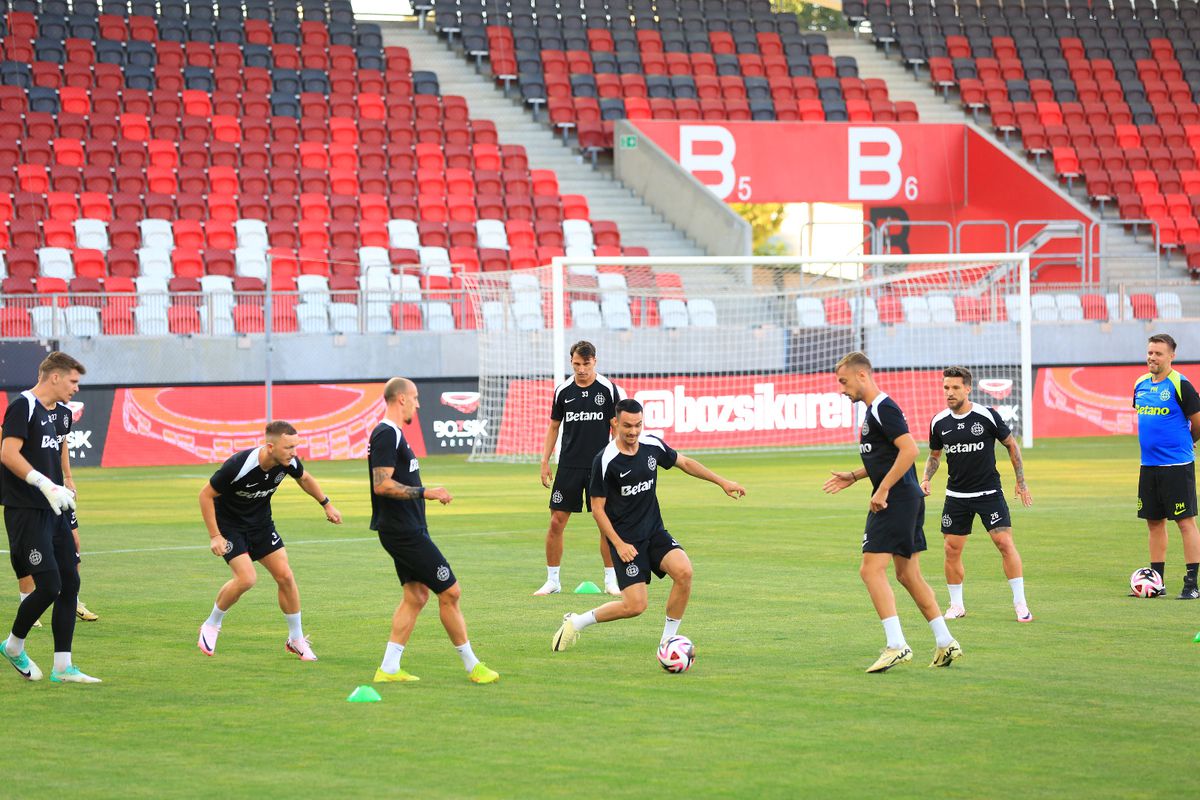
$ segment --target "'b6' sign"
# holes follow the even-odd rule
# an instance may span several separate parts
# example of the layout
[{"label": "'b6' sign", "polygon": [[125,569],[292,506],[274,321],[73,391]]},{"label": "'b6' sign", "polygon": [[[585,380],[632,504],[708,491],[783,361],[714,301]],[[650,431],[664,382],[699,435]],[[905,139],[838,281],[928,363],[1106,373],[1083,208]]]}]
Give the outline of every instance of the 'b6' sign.
[{"label": "'b6' sign", "polygon": [[637,121],[638,127],[720,198],[733,202],[854,202],[959,205],[965,204],[965,128],[961,125],[733,122],[702,124],[667,121]]}]

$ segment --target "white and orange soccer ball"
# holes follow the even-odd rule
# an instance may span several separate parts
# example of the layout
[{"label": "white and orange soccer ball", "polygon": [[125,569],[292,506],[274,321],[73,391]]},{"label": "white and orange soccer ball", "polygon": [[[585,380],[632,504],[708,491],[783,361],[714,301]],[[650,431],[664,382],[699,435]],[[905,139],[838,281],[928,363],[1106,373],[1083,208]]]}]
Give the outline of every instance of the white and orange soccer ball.
[{"label": "white and orange soccer ball", "polygon": [[688,670],[692,665],[695,659],[695,651],[692,641],[686,637],[677,635],[670,637],[661,644],[657,653],[658,660],[663,669],[671,673],[681,673]]},{"label": "white and orange soccer ball", "polygon": [[1142,568],[1133,572],[1130,578],[1130,585],[1132,594],[1138,597],[1148,598],[1156,596],[1164,587],[1163,579],[1156,570],[1149,568]]}]

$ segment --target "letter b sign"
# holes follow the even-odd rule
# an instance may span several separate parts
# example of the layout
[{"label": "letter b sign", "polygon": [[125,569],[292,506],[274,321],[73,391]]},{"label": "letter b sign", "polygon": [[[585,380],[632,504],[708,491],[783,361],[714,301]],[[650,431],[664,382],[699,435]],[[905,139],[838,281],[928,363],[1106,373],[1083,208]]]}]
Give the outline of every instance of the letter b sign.
[{"label": "letter b sign", "polygon": [[[848,199],[853,200],[881,201],[893,199],[900,190],[902,181],[900,162],[903,150],[901,140],[895,131],[888,128],[852,127],[847,129],[848,137]],[[872,150],[877,151],[880,145],[887,147],[884,154],[865,155],[866,145],[875,145]],[[886,177],[886,182],[880,184],[877,179],[880,173]],[[877,178],[869,184],[863,181],[868,175]]]}]

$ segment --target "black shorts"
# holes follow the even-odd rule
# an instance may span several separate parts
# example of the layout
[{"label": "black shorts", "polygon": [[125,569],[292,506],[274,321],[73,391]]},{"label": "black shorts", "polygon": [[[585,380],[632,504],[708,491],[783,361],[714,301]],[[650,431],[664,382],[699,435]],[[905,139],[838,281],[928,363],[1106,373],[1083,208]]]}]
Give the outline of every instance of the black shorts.
[{"label": "black shorts", "polygon": [[401,532],[379,531],[380,542],[394,561],[397,576],[403,585],[413,581],[423,584],[438,595],[456,584],[457,580],[447,561],[429,535],[427,528],[419,531]]},{"label": "black shorts", "polygon": [[944,504],[941,525],[941,533],[949,535],[970,535],[974,519],[977,515],[988,532],[1012,526],[1009,508],[1002,492],[997,491],[990,494],[969,498],[946,496]]},{"label": "black shorts", "polygon": [[866,522],[861,552],[868,553],[887,553],[907,558],[926,549],[926,543],[923,531],[925,505],[923,497],[888,497],[888,507],[879,512],[869,512]]},{"label": "black shorts", "polygon": [[69,517],[56,515],[48,509],[5,507],[4,516],[10,551],[10,562],[16,577],[20,578],[39,573],[73,568],[80,561],[69,525]]},{"label": "black shorts", "polygon": [[626,563],[621,560],[615,548],[609,543],[615,569],[618,586],[622,589],[638,583],[651,583],[651,572],[661,579],[667,574],[661,567],[662,559],[673,550],[683,550],[682,546],[664,529],[654,534],[647,540],[629,543],[637,549],[637,554],[631,562]]},{"label": "black shorts", "polygon": [[1197,496],[1194,463],[1168,466],[1142,466],[1140,470],[1138,493],[1138,518],[1150,520],[1175,520],[1197,516]]},{"label": "black shorts", "polygon": [[228,562],[239,555],[248,554],[252,561],[258,561],[285,546],[273,525],[267,527],[241,530],[237,529],[220,531],[227,541],[227,547],[223,557]]},{"label": "black shorts", "polygon": [[590,475],[590,468],[582,468],[560,467],[554,479],[549,509],[576,513],[581,511],[586,507],[590,512],[590,494],[588,490]]}]

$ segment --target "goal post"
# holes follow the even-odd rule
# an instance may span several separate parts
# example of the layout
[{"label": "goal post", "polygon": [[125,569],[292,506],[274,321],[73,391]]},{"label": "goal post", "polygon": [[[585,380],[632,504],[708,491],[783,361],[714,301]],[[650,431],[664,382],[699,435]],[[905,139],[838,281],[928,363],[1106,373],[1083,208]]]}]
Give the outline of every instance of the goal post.
[{"label": "goal post", "polygon": [[997,408],[1027,448],[1033,445],[1032,305],[1028,255],[1021,252],[955,255],[812,257],[560,257],[538,269],[466,274],[463,282],[478,326],[480,398],[479,415],[486,433],[475,440],[472,461],[538,461],[548,428],[553,387],[570,375],[569,346],[584,339],[597,345],[597,369],[644,405],[646,430],[660,432],[678,448],[696,451],[752,451],[855,443],[863,409],[841,396],[831,370],[842,354],[861,349],[872,359],[881,389],[897,399],[918,442],[924,442],[931,417],[945,407],[940,370],[949,365],[967,366],[975,377],[971,400]]}]

